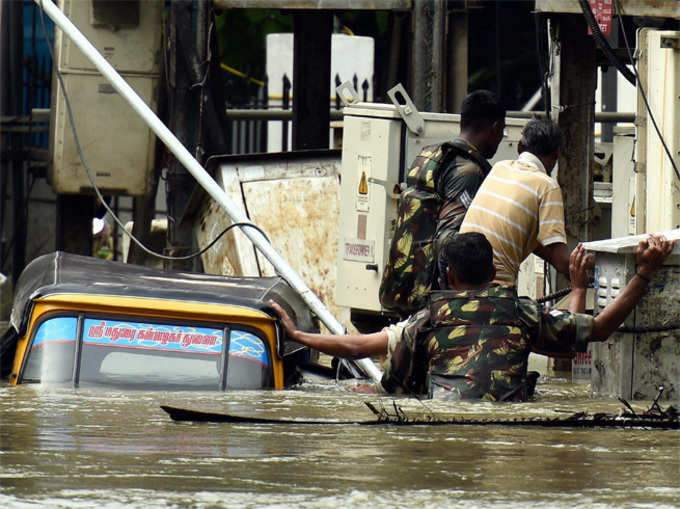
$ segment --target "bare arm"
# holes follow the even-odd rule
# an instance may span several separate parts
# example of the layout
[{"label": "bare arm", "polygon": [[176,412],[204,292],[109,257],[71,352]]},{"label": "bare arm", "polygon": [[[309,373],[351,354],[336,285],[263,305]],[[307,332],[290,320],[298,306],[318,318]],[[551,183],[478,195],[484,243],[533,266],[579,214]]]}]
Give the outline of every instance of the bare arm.
[{"label": "bare arm", "polygon": [[327,354],[349,359],[357,359],[371,356],[386,355],[387,351],[388,337],[386,332],[382,331],[370,334],[354,335],[340,335],[309,333],[296,329],[295,324],[286,312],[276,303],[270,300],[268,303],[280,317],[281,322],[289,337],[303,344]]},{"label": "bare arm", "polygon": [[540,245],[534,250],[534,254],[536,254],[555,267],[557,271],[566,275],[569,274],[569,267],[570,253],[568,248],[565,243],[558,242],[547,246]]},{"label": "bare arm", "polygon": [[648,282],[671,252],[675,241],[668,241],[662,236],[650,234],[648,238],[640,242],[636,251],[636,257],[638,266],[636,275],[631,279],[620,295],[595,318],[590,341],[602,341],[607,339],[623,321],[640,299],[646,289]]},{"label": "bare arm", "polygon": [[586,292],[589,285],[589,278],[586,270],[594,266],[594,255],[586,255],[584,246],[580,242],[570,255],[569,264],[569,271],[572,288],[569,303],[568,310],[573,313],[585,313],[585,306]]}]

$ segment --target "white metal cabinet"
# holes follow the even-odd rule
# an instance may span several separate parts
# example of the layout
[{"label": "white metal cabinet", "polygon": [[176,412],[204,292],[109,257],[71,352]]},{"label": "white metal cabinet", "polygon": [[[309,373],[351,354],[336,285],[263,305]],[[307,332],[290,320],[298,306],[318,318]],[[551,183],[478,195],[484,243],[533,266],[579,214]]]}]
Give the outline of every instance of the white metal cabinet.
[{"label": "white metal cabinet", "polygon": [[[340,218],[338,250],[338,276],[335,293],[336,304],[368,312],[383,312],[378,299],[378,291],[396,221],[397,190],[413,160],[425,146],[450,140],[459,135],[459,114],[420,113],[424,121],[424,131],[419,136],[408,130],[394,105],[359,103],[344,110],[344,116],[340,203]],[[517,146],[525,120],[507,119],[506,133],[492,162],[517,158]]]},{"label": "white metal cabinet", "polygon": [[[655,397],[660,385],[664,386],[664,398],[674,400],[680,396],[680,316],[680,240],[680,229],[664,232],[667,238],[676,240],[674,251],[655,275],[641,300],[622,325],[623,331],[616,332],[605,342],[591,344],[592,362],[591,377],[593,392],[599,395],[618,396],[628,399],[649,399]],[[644,235],[639,235],[586,243],[586,250],[596,252],[595,287],[595,315],[599,314],[614,299],[622,292],[628,282],[636,273],[635,249]]]}]

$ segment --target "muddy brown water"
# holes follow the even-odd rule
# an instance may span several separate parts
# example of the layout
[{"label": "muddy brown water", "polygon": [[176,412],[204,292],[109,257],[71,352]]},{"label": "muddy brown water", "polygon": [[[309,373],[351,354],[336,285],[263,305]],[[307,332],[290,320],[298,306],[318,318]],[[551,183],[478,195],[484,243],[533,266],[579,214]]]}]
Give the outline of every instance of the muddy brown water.
[{"label": "muddy brown water", "polygon": [[[393,399],[350,393],[331,382],[305,385],[298,390],[214,393],[131,392],[97,388],[51,388],[35,385],[0,387],[0,507],[16,508],[221,507],[403,507],[408,508],[631,507],[668,508],[680,506],[680,432],[632,429],[586,429],[485,426],[403,427],[317,424],[293,425],[251,425],[172,422],[158,405],[162,404],[253,416],[298,419],[372,419],[362,401],[391,406]],[[622,406],[616,399],[590,398],[588,385],[573,385],[563,379],[541,379],[535,401],[519,404],[425,402],[399,398],[398,403],[410,416],[431,412],[439,418],[466,417],[564,416],[573,411],[617,412]],[[634,408],[645,410],[650,402],[633,402]]]}]

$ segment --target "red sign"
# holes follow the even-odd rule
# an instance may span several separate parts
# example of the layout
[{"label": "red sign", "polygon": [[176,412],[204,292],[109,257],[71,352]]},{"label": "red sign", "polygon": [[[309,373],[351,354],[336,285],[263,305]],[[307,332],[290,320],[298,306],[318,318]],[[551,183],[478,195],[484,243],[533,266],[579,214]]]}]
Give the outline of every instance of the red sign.
[{"label": "red sign", "polygon": [[[611,34],[613,7],[613,0],[589,0],[590,6],[596,21],[602,34],[606,36]],[[593,34],[589,26],[588,34]]]}]

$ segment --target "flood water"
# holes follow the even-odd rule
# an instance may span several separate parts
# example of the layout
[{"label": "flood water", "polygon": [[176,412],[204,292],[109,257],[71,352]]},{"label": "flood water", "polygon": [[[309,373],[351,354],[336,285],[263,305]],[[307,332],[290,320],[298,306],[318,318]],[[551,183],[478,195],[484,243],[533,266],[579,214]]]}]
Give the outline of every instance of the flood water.
[{"label": "flood water", "polygon": [[[115,391],[91,388],[49,388],[41,386],[0,387],[0,507],[112,508],[119,507],[306,507],[509,508],[518,507],[634,507],[667,508],[680,506],[680,432],[621,429],[528,428],[493,426],[420,426],[410,427],[315,424],[255,425],[173,422],[158,406],[162,404],[243,415],[293,419],[368,420],[373,418],[362,401],[391,406],[393,399],[349,393],[330,383],[277,392],[177,393]],[[622,406],[617,400],[589,398],[588,386],[574,385],[558,378],[539,381],[537,400],[521,404],[447,403],[401,399],[397,401],[409,415],[488,417],[556,415],[577,411],[617,412]],[[634,402],[633,407],[645,410],[650,402]]]}]

